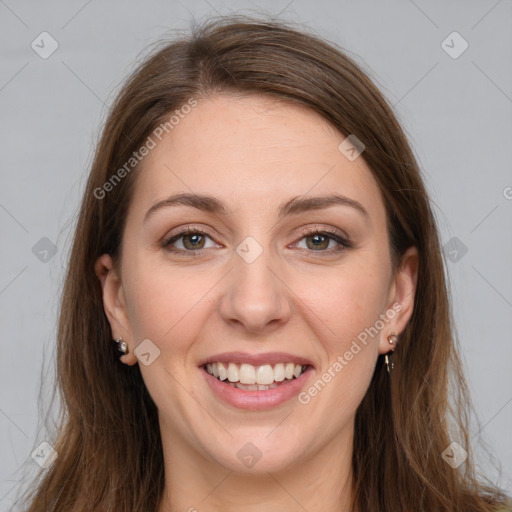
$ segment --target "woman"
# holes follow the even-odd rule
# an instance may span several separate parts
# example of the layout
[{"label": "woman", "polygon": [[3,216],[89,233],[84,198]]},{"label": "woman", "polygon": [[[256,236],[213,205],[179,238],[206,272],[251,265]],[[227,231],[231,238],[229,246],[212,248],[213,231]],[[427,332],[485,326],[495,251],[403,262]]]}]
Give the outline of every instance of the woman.
[{"label": "woman", "polygon": [[210,21],[186,36],[165,44],[136,70],[118,94],[99,142],[78,219],[62,301],[58,337],[58,377],[65,408],[61,432],[53,445],[58,455],[32,496],[28,511],[174,511],[287,510],[467,512],[501,510],[506,496],[476,479],[466,423],[466,388],[457,354],[437,229],[417,164],[403,132],[381,94],[355,63],[338,49],[291,25],[237,17]]}]

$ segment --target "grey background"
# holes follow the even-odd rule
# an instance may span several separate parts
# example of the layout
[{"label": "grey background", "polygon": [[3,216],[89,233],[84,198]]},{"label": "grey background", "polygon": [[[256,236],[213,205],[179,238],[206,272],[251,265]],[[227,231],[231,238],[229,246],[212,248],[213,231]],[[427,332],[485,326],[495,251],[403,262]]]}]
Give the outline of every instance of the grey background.
[{"label": "grey background", "polygon": [[[394,107],[421,164],[439,222],[443,244],[448,243],[447,262],[456,321],[471,391],[479,418],[472,432],[474,444],[482,437],[502,465],[501,480],[485,461],[481,467],[511,493],[512,489],[512,340],[512,214],[512,101],[512,4],[511,0],[451,1],[402,0],[388,1],[239,1],[230,4],[215,0],[126,2],[93,0],[53,1],[48,2],[0,0],[0,43],[2,50],[0,77],[1,139],[0,166],[0,308],[1,322],[0,423],[0,510],[7,510],[16,496],[18,479],[37,467],[30,454],[45,437],[44,424],[38,409],[39,396],[46,401],[53,388],[52,363],[59,293],[73,224],[93,149],[106,110],[121,80],[133,69],[135,59],[170,28],[187,28],[191,19],[216,14],[266,12],[313,27],[320,35],[345,47],[372,77]],[[60,46],[48,59],[42,59],[30,46],[42,31],[48,31]],[[467,50],[454,60],[440,44],[455,30],[470,44]],[[51,245],[45,237],[58,249],[52,258]],[[461,44],[448,42],[457,51]]]}]

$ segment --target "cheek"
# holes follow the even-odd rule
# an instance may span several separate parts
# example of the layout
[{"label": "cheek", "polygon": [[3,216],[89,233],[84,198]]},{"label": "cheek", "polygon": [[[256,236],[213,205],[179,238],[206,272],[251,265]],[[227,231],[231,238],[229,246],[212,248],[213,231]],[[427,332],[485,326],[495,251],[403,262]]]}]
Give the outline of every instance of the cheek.
[{"label": "cheek", "polygon": [[173,372],[181,375],[195,355],[193,350],[197,341],[209,335],[204,333],[215,317],[215,311],[221,298],[219,292],[225,270],[216,270],[206,266],[201,270],[198,265],[194,269],[181,267],[168,261],[142,255],[129,262],[126,273],[129,278],[126,297],[132,334],[136,344],[145,339],[150,339],[160,350],[160,363]]},{"label": "cheek", "polygon": [[[178,269],[142,259],[129,267],[126,273],[130,276],[127,288],[127,298],[128,312],[133,335],[136,342],[146,338],[151,339],[157,346],[164,348],[165,340],[173,339],[173,349],[178,349],[181,343],[186,343],[186,339],[192,337],[195,323],[194,318],[202,310],[201,299],[208,287],[208,283],[191,277],[190,273],[185,274]],[[184,331],[188,332],[187,336],[183,336]]]},{"label": "cheek", "polygon": [[387,295],[387,278],[380,265],[368,265],[348,267],[333,273],[328,280],[317,282],[317,288],[308,285],[307,279],[302,290],[304,298],[303,316],[315,324],[313,328],[322,362],[321,367],[317,369],[314,379],[299,398],[299,402],[305,406],[313,424],[318,417],[330,417],[324,424],[325,436],[336,435],[341,424],[350,421],[368,389],[375,367],[378,354],[378,342],[382,324],[381,315],[385,313],[385,307]]},{"label": "cheek", "polygon": [[374,325],[385,307],[388,291],[388,276],[383,270],[382,265],[377,262],[373,263],[368,261],[340,267],[323,275],[301,277],[296,284],[297,295],[303,303],[305,313],[310,309],[309,317],[316,317],[318,325],[324,330],[329,341],[329,352],[344,352],[347,345],[362,332]]}]

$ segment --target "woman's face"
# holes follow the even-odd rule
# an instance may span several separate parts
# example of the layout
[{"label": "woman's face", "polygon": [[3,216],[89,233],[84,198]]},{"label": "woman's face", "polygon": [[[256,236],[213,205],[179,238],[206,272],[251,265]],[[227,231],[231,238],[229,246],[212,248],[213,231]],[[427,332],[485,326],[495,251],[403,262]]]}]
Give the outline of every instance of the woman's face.
[{"label": "woman's face", "polygon": [[324,452],[351,446],[355,413],[369,385],[378,355],[391,349],[386,336],[403,331],[412,311],[415,282],[415,258],[412,250],[397,274],[392,272],[384,205],[377,185],[363,158],[337,148],[345,137],[309,109],[258,96],[221,95],[201,101],[170,130],[143,160],[126,222],[120,270],[113,267],[109,256],[101,257],[96,269],[104,268],[104,305],[111,323],[113,337],[124,336],[131,352],[121,360],[128,364],[138,363],[150,394],[158,409],[164,446],[172,446],[175,453],[237,471],[276,471]]}]

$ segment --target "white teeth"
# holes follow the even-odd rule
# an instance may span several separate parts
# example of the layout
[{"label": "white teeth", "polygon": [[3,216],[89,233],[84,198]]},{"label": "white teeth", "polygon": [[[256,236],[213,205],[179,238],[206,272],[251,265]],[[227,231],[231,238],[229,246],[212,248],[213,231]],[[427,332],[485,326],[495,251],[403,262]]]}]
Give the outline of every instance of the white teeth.
[{"label": "white teeth", "polygon": [[223,381],[227,379],[227,370],[224,365],[224,364],[220,362],[216,364],[218,365],[218,370],[219,374],[218,378]]},{"label": "white teeth", "polygon": [[287,363],[285,367],[285,378],[288,379],[292,379],[294,374],[294,367],[293,363]]},{"label": "white teeth", "polygon": [[239,389],[242,389],[248,391],[257,391],[258,389],[258,385],[254,384],[246,385],[248,384],[235,383],[235,387]]},{"label": "white teeth", "polygon": [[274,370],[274,379],[276,382],[280,382],[284,380],[285,378],[285,370],[284,365],[283,363],[279,363],[275,365]]},{"label": "white teeth", "polygon": [[234,387],[248,391],[262,391],[275,388],[278,387],[275,383],[273,383],[269,386],[256,384],[247,385],[245,384],[241,384],[237,382],[238,383],[229,383],[230,386]]},{"label": "white teeth", "polygon": [[271,365],[267,364],[267,365],[260,366],[257,370],[256,375],[256,382],[261,385],[268,385],[274,382],[274,372]]},{"label": "white teeth", "polygon": [[229,365],[227,371],[227,377],[230,382],[238,382],[239,380],[239,370],[237,365],[233,363],[229,363]]},{"label": "white teeth", "polygon": [[245,390],[265,390],[277,387],[278,383],[300,377],[306,367],[298,364],[290,363],[277,363],[273,368],[271,364],[266,364],[259,366],[255,366],[245,363],[239,365],[233,362],[227,363],[216,362],[218,363],[208,363],[204,366],[207,372],[222,381],[226,381],[234,387],[238,387]]},{"label": "white teeth", "polygon": [[256,371],[254,366],[247,364],[242,364],[240,367],[240,372],[239,379],[240,383],[245,384],[256,384]]}]

